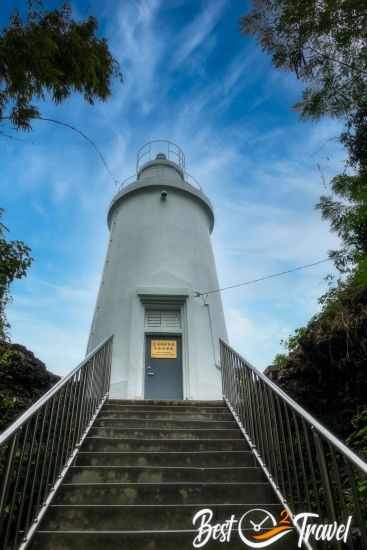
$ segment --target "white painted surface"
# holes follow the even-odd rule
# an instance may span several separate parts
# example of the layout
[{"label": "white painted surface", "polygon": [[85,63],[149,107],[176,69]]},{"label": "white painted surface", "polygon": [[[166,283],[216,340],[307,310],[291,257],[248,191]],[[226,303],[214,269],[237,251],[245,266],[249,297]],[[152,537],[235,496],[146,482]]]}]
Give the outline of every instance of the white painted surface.
[{"label": "white painted surface", "polygon": [[[170,301],[171,307],[181,307],[184,363],[184,399],[216,399],[221,397],[220,371],[216,366],[219,362],[219,337],[227,340],[226,330],[221,300],[219,293],[209,295],[208,301],[212,326],[211,331],[208,307],[203,305],[203,299],[194,297],[195,291],[218,288],[218,283],[210,235],[214,222],[212,207],[204,194],[185,182],[178,166],[168,160],[156,160],[145,165],[138,175],[137,181],[119,192],[112,201],[108,216],[110,231],[110,240],[88,345],[88,352],[107,336],[114,335],[111,389],[111,398],[144,398],[144,302],[160,298]],[[166,200],[161,199],[162,190],[167,192]]]}]

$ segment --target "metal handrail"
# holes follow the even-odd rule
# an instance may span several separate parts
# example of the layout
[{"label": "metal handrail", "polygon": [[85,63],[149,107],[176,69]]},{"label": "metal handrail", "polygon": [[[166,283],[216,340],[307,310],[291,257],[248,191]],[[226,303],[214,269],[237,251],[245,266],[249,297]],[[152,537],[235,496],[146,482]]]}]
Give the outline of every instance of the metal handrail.
[{"label": "metal handrail", "polygon": [[113,340],[111,336],[93,350],[80,364],[46,393],[6,430],[0,436],[0,549],[5,550],[26,549],[39,523],[86,436],[95,418],[108,395],[111,369],[112,345]]},{"label": "metal handrail", "polygon": [[[353,536],[348,539],[348,547],[352,549],[367,549],[367,506],[359,492],[367,482],[367,464],[281,389],[253,366],[226,343],[220,340],[223,393],[224,398],[234,415],[258,461],[282,503],[292,516],[298,513],[307,512],[317,513],[323,520],[345,522],[349,514],[353,516]],[[333,542],[332,548],[343,548],[339,542]],[[313,549],[312,543],[307,546]]]}]

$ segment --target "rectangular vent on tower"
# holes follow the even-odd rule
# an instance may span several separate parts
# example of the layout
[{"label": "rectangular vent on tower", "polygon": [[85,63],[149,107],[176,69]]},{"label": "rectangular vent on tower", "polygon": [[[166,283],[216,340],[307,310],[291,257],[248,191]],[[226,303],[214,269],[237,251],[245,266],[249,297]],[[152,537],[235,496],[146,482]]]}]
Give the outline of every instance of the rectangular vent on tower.
[{"label": "rectangular vent on tower", "polygon": [[147,309],[145,312],[145,329],[150,330],[158,329],[163,330],[165,329],[170,330],[176,330],[181,329],[181,319],[180,310],[163,310]]}]

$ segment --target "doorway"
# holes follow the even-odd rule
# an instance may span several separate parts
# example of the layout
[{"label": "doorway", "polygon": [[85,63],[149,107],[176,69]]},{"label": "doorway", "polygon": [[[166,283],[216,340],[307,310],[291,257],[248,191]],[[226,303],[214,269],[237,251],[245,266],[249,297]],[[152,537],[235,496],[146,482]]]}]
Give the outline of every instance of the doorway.
[{"label": "doorway", "polygon": [[146,335],[145,350],[145,386],[144,399],[171,400],[183,400],[183,394],[182,357],[182,341],[181,336],[177,335]]}]

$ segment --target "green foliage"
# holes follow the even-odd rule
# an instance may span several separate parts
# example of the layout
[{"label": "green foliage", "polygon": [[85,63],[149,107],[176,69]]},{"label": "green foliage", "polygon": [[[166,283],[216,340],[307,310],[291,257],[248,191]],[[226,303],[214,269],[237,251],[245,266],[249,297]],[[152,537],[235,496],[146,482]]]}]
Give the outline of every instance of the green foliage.
[{"label": "green foliage", "polygon": [[345,145],[348,155],[344,173],[334,177],[331,183],[331,193],[327,196],[322,196],[318,205],[323,218],[329,221],[332,229],[343,240],[341,249],[330,253],[338,270],[344,274],[353,274],[353,283],[359,285],[367,283],[367,3],[357,0],[252,0],[252,11],[241,19],[241,30],[256,37],[265,52],[270,54],[276,67],[294,72],[298,78],[307,84],[302,99],[295,107],[303,117],[316,119],[324,115],[340,117],[345,121],[345,129],[339,140]]},{"label": "green foliage", "polygon": [[280,369],[286,368],[287,362],[287,356],[284,354],[276,354],[273,360],[273,365]]},{"label": "green foliage", "polygon": [[302,337],[306,333],[306,329],[305,327],[301,327],[296,329],[294,335],[290,335],[287,340],[281,340],[281,344],[289,351],[293,351],[297,348]]},{"label": "green foliage", "polygon": [[9,425],[10,425],[16,414],[18,410],[18,402],[19,400],[15,397],[10,398],[10,397],[0,395],[0,408],[1,412],[0,423],[0,432],[4,430]]},{"label": "green foliage", "polygon": [[274,65],[278,68],[292,71],[308,85],[303,94],[303,99],[295,106],[306,117],[318,118],[326,113],[339,117],[359,110],[361,98],[367,98],[367,11],[365,1],[355,0],[252,0],[252,11],[241,19],[241,28],[243,32],[254,35],[264,50],[271,55]]},{"label": "green foliage", "polygon": [[[355,430],[348,438],[347,443],[363,458],[367,461],[367,409],[364,409],[355,416],[352,421],[352,424]],[[366,496],[367,494],[367,484],[366,486]]]},{"label": "green foliage", "polygon": [[9,26],[0,34],[0,118],[9,119],[16,129],[30,130],[31,120],[40,116],[38,108],[33,104],[33,100],[44,100],[47,94],[57,105],[75,92],[80,92],[86,101],[92,104],[95,99],[105,100],[110,96],[112,80],[116,76],[121,79],[118,64],[110,52],[106,40],[97,36],[97,20],[92,16],[81,22],[73,20],[70,7],[66,4],[59,9],[46,12],[38,2],[35,8],[32,1],[25,19],[17,12],[12,16]]},{"label": "green foliage", "polygon": [[[361,456],[361,458],[367,461],[367,409],[364,409],[354,417],[352,423],[355,429],[347,439],[347,443],[355,452]],[[366,517],[367,522],[367,481],[366,477],[358,476],[357,474],[356,485],[362,508]]]},{"label": "green foliage", "polygon": [[[33,260],[30,254],[30,248],[21,241],[7,241],[6,236],[7,229],[0,221],[0,341],[5,339],[9,325],[6,319],[5,309],[11,298],[9,291],[10,284],[16,279],[20,279],[24,277]],[[0,220],[4,211],[0,208]]]},{"label": "green foliage", "polygon": [[367,283],[367,180],[360,175],[350,176],[343,174],[333,178],[332,183],[333,196],[322,196],[317,206],[320,210],[323,218],[329,221],[332,229],[338,234],[342,242],[342,248],[330,253],[336,266],[341,273],[354,274],[354,279],[357,284]]}]

